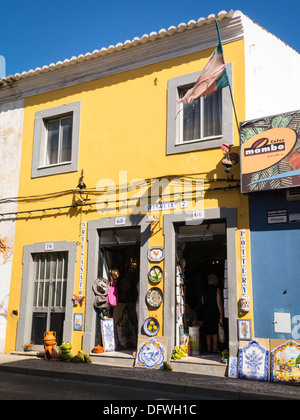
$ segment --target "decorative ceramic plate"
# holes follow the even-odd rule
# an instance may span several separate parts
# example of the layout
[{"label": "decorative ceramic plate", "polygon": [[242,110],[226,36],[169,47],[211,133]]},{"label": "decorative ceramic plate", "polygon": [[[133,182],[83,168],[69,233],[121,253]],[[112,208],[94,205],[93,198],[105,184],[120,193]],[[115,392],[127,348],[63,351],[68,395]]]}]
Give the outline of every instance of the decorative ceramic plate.
[{"label": "decorative ceramic plate", "polygon": [[151,262],[159,262],[163,260],[164,258],[164,249],[161,247],[151,247],[148,251],[148,260]]},{"label": "decorative ceramic plate", "polygon": [[163,271],[161,267],[157,266],[153,266],[149,271],[148,276],[150,281],[157,284],[162,280],[163,276]]},{"label": "decorative ceramic plate", "polygon": [[159,332],[160,326],[158,320],[152,317],[151,317],[147,319],[146,320],[144,323],[143,328],[147,336],[155,336]]},{"label": "decorative ceramic plate", "polygon": [[152,287],[148,292],[146,298],[148,304],[153,307],[159,307],[163,300],[163,295],[162,291],[158,288],[156,287]]}]

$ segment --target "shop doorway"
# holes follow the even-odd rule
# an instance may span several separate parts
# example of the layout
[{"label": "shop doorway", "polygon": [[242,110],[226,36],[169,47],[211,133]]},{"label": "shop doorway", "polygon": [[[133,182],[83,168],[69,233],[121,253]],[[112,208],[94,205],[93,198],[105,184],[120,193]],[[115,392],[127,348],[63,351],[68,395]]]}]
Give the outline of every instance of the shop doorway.
[{"label": "shop doorway", "polygon": [[103,345],[101,327],[101,319],[109,318],[113,319],[115,339],[115,350],[131,353],[136,350],[138,330],[139,303],[139,277],[140,255],[140,228],[120,228],[103,230],[99,232],[99,249],[98,278],[109,278],[108,273],[113,274],[118,294],[118,302],[116,306],[112,307],[106,307],[106,312],[99,308],[93,308],[97,311],[95,345]]},{"label": "shop doorway", "polygon": [[[176,320],[175,335],[176,345],[183,345],[189,336],[192,343],[191,356],[198,357],[221,357],[221,351],[228,349],[228,308],[227,251],[226,220],[211,220],[200,225],[194,225],[176,224]],[[218,288],[221,300],[221,309],[223,316],[223,324],[225,332],[225,342],[221,343],[218,339],[215,345],[213,337],[218,331],[215,326],[219,317],[219,312],[215,315],[217,307],[217,297],[216,292]],[[216,280],[217,284],[211,288],[207,283],[207,278]],[[212,289],[212,295],[207,295],[207,289]],[[212,299],[208,305],[208,299]],[[198,345],[193,344],[197,341]]]}]

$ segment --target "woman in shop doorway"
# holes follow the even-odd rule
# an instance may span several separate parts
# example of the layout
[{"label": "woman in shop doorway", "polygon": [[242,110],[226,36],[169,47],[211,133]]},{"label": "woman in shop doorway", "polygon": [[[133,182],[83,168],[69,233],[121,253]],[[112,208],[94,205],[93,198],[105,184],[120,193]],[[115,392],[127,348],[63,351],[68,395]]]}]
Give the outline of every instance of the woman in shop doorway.
[{"label": "woman in shop doorway", "polygon": [[222,305],[221,292],[218,286],[218,277],[214,274],[209,274],[206,280],[202,296],[203,312],[204,330],[206,337],[206,343],[208,352],[218,353],[218,326],[219,320],[223,318],[223,309]]}]

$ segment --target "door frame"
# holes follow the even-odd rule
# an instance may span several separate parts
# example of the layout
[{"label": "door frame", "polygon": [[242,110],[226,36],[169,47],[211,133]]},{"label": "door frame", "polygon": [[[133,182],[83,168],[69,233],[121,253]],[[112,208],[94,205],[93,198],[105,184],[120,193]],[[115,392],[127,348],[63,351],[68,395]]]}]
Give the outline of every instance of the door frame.
[{"label": "door frame", "polygon": [[16,351],[22,351],[24,343],[31,341],[32,312],[34,289],[34,267],[33,254],[66,252],[68,255],[68,265],[67,286],[65,316],[63,331],[63,340],[72,340],[72,318],[73,308],[72,299],[74,291],[75,277],[75,266],[77,258],[77,251],[78,247],[76,242],[58,241],[51,242],[51,251],[46,250],[46,246],[49,242],[36,243],[32,245],[25,245],[23,249],[23,262],[22,280],[19,316],[17,328],[16,347]]},{"label": "door frame", "polygon": [[[229,356],[236,356],[238,351],[237,328],[238,311],[237,300],[237,279],[236,242],[237,220],[237,208],[213,208],[204,210],[204,218],[203,223],[212,219],[226,219],[227,258],[228,262],[228,288],[230,291],[228,299],[228,306],[229,316],[228,320],[229,334]],[[164,296],[164,335],[168,337],[168,350],[169,354],[175,343],[175,294],[176,262],[176,232],[175,225],[178,223],[186,222],[186,215],[182,212],[164,216],[164,230],[166,255],[165,258],[165,289],[169,291]],[[174,322],[169,322],[172,318]]]},{"label": "door frame", "polygon": [[122,225],[118,225],[119,216],[106,217],[96,220],[88,221],[87,228],[88,249],[86,291],[86,301],[85,324],[82,345],[86,352],[90,353],[95,345],[96,329],[96,312],[93,305],[94,295],[92,287],[93,283],[97,278],[98,272],[99,250],[100,246],[99,235],[99,231],[106,229],[119,229],[131,227],[140,227],[140,288],[138,297],[139,301],[138,334],[142,334],[144,320],[148,317],[148,309],[145,300],[141,297],[145,297],[148,290],[148,286],[147,281],[143,281],[148,265],[147,254],[151,232],[151,224],[147,223],[145,215],[130,215],[126,216],[122,216]]}]

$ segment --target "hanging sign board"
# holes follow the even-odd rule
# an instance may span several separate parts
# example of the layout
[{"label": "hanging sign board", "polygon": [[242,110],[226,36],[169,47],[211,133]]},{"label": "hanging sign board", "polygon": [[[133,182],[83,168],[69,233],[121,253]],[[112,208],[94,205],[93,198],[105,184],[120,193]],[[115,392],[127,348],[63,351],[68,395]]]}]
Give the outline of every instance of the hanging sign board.
[{"label": "hanging sign board", "polygon": [[241,123],[240,130],[240,140],[241,148],[240,152],[241,164],[241,191],[245,193],[257,191],[270,190],[300,186],[300,111],[292,112]]}]

